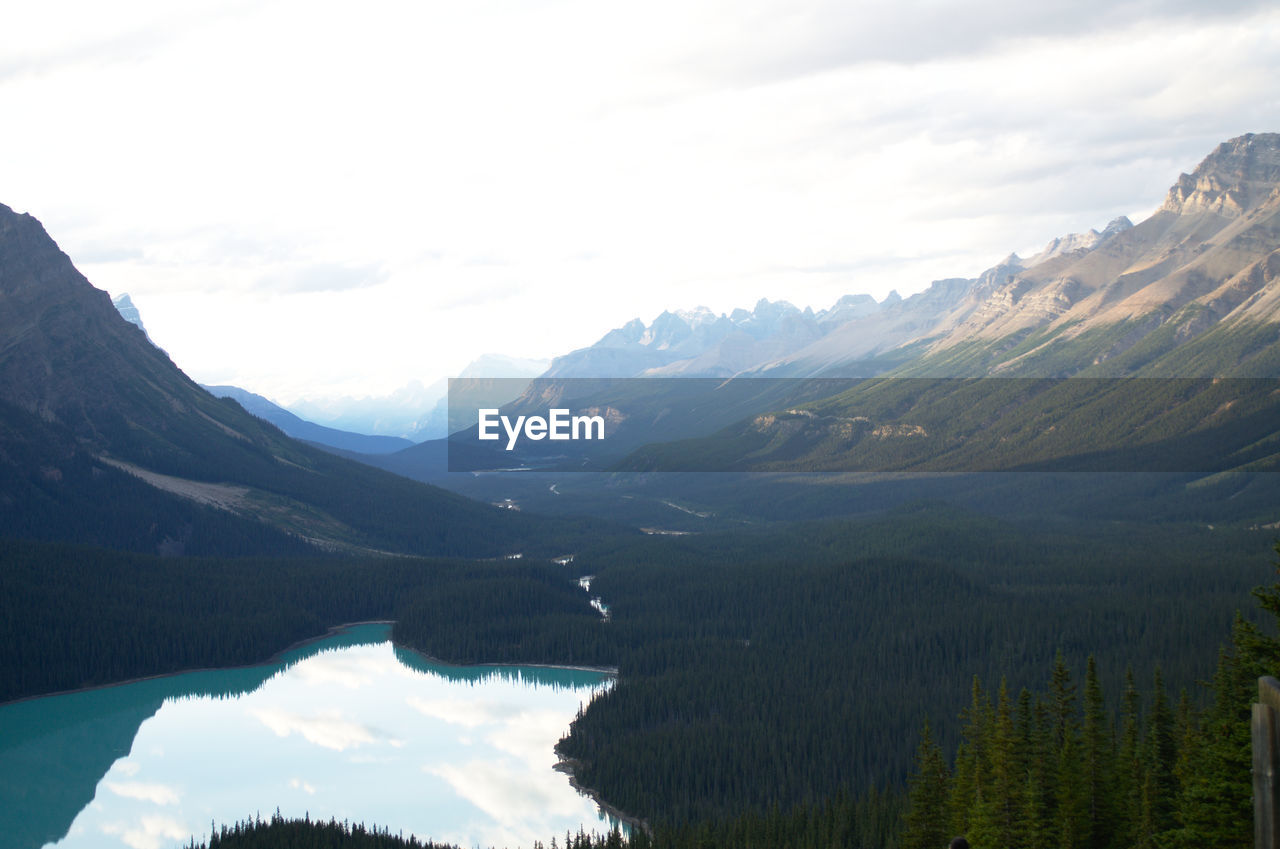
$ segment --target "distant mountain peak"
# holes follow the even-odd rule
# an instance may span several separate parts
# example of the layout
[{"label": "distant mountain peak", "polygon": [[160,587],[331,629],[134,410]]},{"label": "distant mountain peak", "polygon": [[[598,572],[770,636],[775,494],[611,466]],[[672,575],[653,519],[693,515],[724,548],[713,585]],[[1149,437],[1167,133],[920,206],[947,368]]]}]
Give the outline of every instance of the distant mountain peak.
[{"label": "distant mountain peak", "polygon": [[140,312],[127,292],[122,294],[112,299],[112,303],[120,314],[124,319],[137,327],[150,339],[149,333],[147,331],[141,318]]},{"label": "distant mountain peak", "polygon": [[1011,259],[1028,268],[1057,257],[1078,252],[1092,251],[1108,239],[1133,227],[1132,223],[1127,216],[1119,216],[1112,219],[1100,233],[1096,228],[1083,233],[1073,233],[1051,239],[1041,251],[1024,261],[1013,254],[997,266],[1012,265]]},{"label": "distant mountain peak", "polygon": [[1169,192],[1161,210],[1179,214],[1214,213],[1228,217],[1239,217],[1276,195],[1280,189],[1280,133],[1250,133],[1222,143],[1201,162],[1191,174],[1181,174]]},{"label": "distant mountain peak", "polygon": [[1057,257],[1081,251],[1087,252],[1093,250],[1105,237],[1095,229],[1091,229],[1084,233],[1073,233],[1051,239],[1041,251],[1028,259],[1027,266],[1033,266]]},{"label": "distant mountain peak", "polygon": [[1121,215],[1111,220],[1106,226],[1100,235],[1105,239],[1130,229],[1134,226],[1130,219],[1126,216]]},{"label": "distant mountain peak", "polygon": [[675,315],[682,319],[692,327],[696,328],[701,325],[714,323],[720,317],[704,305],[700,305],[692,310],[676,310]]}]

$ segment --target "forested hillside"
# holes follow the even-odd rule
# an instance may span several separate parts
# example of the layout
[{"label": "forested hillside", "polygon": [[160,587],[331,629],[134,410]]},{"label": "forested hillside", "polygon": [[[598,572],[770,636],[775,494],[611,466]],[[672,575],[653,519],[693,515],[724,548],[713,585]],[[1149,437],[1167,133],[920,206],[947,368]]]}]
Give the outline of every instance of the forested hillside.
[{"label": "forested hillside", "polygon": [[994,521],[944,508],[925,506],[870,520],[803,525],[772,534],[737,533],[670,538],[580,555],[579,562],[596,573],[591,589],[609,603],[618,650],[619,683],[578,720],[561,749],[580,763],[579,778],[623,810],[643,816],[686,820],[818,801],[873,786],[898,787],[909,768],[911,745],[923,718],[932,717],[943,744],[954,745],[959,731],[954,715],[968,700],[972,677],[1034,682],[1059,648],[1077,668],[1096,653],[1113,692],[1120,689],[1124,668],[1163,666],[1167,680],[1188,689],[1211,673],[1217,646],[1213,638],[1246,602],[1248,589],[1265,579],[1270,531],[1231,531],[1105,523],[1056,527]]},{"label": "forested hillside", "polygon": [[[1127,524],[1051,527],[1001,522],[937,506],[921,506],[876,519],[817,523],[727,534],[618,540],[582,549],[570,566],[529,561],[312,558],[285,560],[183,560],[27,543],[6,543],[0,581],[6,698],[187,668],[253,663],[341,621],[395,618],[394,639],[445,660],[562,663],[619,667],[619,683],[580,717],[560,747],[582,782],[622,810],[656,824],[686,824],[863,797],[871,786],[897,793],[910,767],[912,743],[923,717],[932,717],[937,738],[949,748],[961,737],[956,711],[969,701],[972,676],[1035,683],[1058,648],[1076,669],[1096,653],[1108,692],[1120,692],[1125,666],[1143,670],[1161,663],[1167,682],[1186,689],[1212,672],[1215,645],[1203,635],[1220,633],[1252,587],[1264,579],[1271,532]],[[606,622],[587,603],[598,594],[611,609]],[[593,574],[590,596],[575,583],[582,574]]]},{"label": "forested hillside", "polygon": [[[1238,617],[1207,688],[1183,689],[1173,702],[1160,665],[1150,671],[1150,683],[1140,689],[1130,668],[1121,691],[1108,697],[1093,656],[1088,659],[1082,684],[1059,654],[1044,689],[1034,694],[1023,686],[1017,694],[1004,678],[995,693],[975,677],[970,702],[963,714],[963,736],[952,759],[945,756],[926,722],[919,744],[901,846],[906,849],[942,846],[949,834],[966,833],[973,846],[1078,847],[1242,847],[1253,843],[1253,800],[1250,715],[1259,676],[1280,672],[1280,646],[1273,619],[1266,630]],[[1266,612],[1280,614],[1280,583],[1254,592]]]}]

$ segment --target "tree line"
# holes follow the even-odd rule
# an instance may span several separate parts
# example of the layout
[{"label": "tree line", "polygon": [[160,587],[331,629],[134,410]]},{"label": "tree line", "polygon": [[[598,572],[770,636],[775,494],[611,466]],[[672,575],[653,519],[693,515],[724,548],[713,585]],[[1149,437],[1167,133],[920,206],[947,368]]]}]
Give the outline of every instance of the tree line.
[{"label": "tree line", "polygon": [[[356,621],[397,619],[395,640],[448,660],[507,660],[517,662],[563,662],[570,655],[553,636],[525,640],[529,634],[598,630],[599,617],[562,567],[534,560],[479,561],[412,558],[351,558],[316,556],[288,558],[168,558],[80,546],[0,539],[0,701],[184,670],[261,663],[292,644],[324,634],[330,626]],[[540,617],[551,624],[539,629]]]},{"label": "tree line", "polygon": [[[1118,700],[1108,703],[1093,656],[1087,662],[1082,691],[1061,655],[1056,658],[1045,690],[1034,694],[1024,688],[1015,697],[1002,679],[994,698],[975,677],[960,744],[948,760],[926,721],[920,737],[901,842],[902,849],[928,849],[944,845],[952,834],[965,834],[972,846],[1083,849],[1174,847],[1213,849],[1251,845],[1253,838],[1250,714],[1259,675],[1280,673],[1280,640],[1238,615],[1230,644],[1222,648],[1202,708],[1184,688],[1176,702],[1170,699],[1159,665],[1152,670],[1149,688],[1141,694],[1130,671]],[[1264,611],[1280,615],[1280,582],[1253,592]]]}]

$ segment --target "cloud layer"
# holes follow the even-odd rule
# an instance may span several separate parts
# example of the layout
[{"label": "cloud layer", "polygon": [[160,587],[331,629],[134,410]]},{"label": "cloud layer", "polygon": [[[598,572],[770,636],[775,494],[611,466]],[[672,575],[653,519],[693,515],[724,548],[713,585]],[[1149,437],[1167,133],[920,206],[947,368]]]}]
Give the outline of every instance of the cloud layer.
[{"label": "cloud layer", "polygon": [[157,342],[202,382],[237,383],[275,397],[384,393],[415,378],[430,383],[487,351],[546,357],[585,344],[626,320],[702,303],[722,311],[766,297],[822,307],[850,292],[918,291],[936,277],[973,275],[1011,250],[1035,250],[1051,237],[1153,210],[1172,181],[1227,137],[1275,128],[1280,105],[1280,14],[1263,2],[896,3],[657,1],[630,8],[575,0],[447,6],[377,2],[360,7],[280,0],[265,4],[210,3],[176,13],[165,4],[129,3],[108,15],[71,4],[40,5],[0,37],[0,106],[13,130],[0,139],[0,201],[37,216],[99,287],[132,294]]}]

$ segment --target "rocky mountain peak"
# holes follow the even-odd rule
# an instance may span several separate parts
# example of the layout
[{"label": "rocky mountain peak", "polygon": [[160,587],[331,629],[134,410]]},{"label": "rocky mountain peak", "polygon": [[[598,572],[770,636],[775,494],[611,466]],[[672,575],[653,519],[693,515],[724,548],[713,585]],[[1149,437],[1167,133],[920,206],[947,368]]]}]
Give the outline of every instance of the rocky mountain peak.
[{"label": "rocky mountain peak", "polygon": [[1210,212],[1229,217],[1239,217],[1275,195],[1280,188],[1280,133],[1250,133],[1222,143],[1190,174],[1182,174],[1167,195],[1161,210],[1182,214]]},{"label": "rocky mountain peak", "polygon": [[719,317],[706,306],[700,305],[692,310],[678,310],[674,313],[683,320],[691,327],[696,328],[702,325],[709,324],[713,324]]},{"label": "rocky mountain peak", "polygon": [[[1134,227],[1132,223],[1126,216],[1120,216],[1111,220],[1101,232],[1095,229],[1082,233],[1073,233],[1051,239],[1042,250],[1028,259],[1023,263],[1024,267],[1031,267],[1054,258],[1071,254],[1092,251],[1109,238]],[[1008,259],[996,267],[1011,265]],[[1017,259],[1017,255],[1013,254],[1010,259]]]},{"label": "rocky mountain peak", "polygon": [[129,294],[124,293],[112,299],[112,303],[123,318],[143,331],[150,338],[143,323],[140,312],[132,300]]},{"label": "rocky mountain peak", "polygon": [[5,296],[11,309],[18,304],[42,303],[59,298],[83,296],[87,293],[96,293],[104,303],[107,299],[105,293],[95,290],[71,264],[70,260],[58,247],[38,220],[28,214],[17,212],[0,203],[0,296]]},{"label": "rocky mountain peak", "polygon": [[636,318],[621,327],[610,331],[595,344],[599,347],[624,347],[638,343],[645,333],[646,327],[640,319]]},{"label": "rocky mountain peak", "polygon": [[643,345],[651,345],[660,351],[672,347],[690,336],[692,329],[687,321],[677,314],[670,311],[664,311],[652,323],[641,336],[639,343]]},{"label": "rocky mountain peak", "polygon": [[1130,229],[1134,226],[1130,219],[1126,216],[1120,216],[1111,220],[1106,226],[1100,235],[1105,239]]}]

